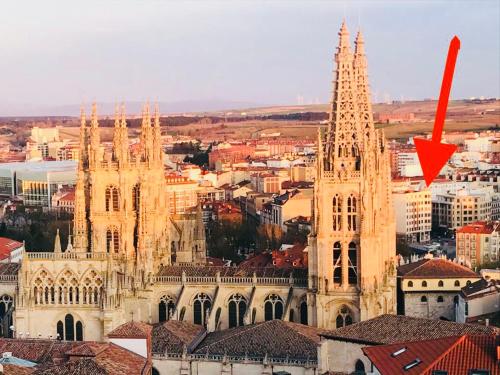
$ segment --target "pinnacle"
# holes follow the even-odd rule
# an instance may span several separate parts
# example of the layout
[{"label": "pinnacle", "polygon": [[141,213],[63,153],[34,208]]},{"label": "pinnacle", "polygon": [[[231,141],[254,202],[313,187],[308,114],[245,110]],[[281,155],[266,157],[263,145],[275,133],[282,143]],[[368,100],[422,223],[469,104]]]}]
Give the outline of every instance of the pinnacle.
[{"label": "pinnacle", "polygon": [[364,54],[364,39],[361,31],[358,31],[355,42],[355,54]]},{"label": "pinnacle", "polygon": [[339,45],[338,47],[339,51],[345,50],[350,51],[349,33],[346,24],[344,19],[341,28],[338,34],[339,36]]}]

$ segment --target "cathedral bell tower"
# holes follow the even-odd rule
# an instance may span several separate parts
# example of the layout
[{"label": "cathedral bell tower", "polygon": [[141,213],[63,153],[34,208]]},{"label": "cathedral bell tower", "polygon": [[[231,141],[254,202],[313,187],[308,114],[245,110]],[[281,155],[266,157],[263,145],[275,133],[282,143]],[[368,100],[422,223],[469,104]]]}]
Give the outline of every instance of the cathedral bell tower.
[{"label": "cathedral bell tower", "polygon": [[385,313],[395,312],[395,226],[391,200],[389,151],[385,146],[384,136],[374,128],[367,74],[367,66],[362,35],[358,32],[354,54],[351,50],[347,27],[343,22],[339,35],[339,43],[335,57],[336,66],[327,132],[318,131],[317,175],[315,184],[313,228],[309,240],[309,292],[308,297],[310,324],[320,327],[340,327]]}]

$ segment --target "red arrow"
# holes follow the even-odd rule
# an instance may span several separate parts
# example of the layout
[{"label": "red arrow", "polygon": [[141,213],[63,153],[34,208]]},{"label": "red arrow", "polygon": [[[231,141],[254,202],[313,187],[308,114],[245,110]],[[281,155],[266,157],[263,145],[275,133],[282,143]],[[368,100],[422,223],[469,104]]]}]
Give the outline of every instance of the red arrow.
[{"label": "red arrow", "polygon": [[458,52],[460,48],[460,41],[458,37],[454,36],[450,43],[438,104],[434,124],[432,139],[430,140],[416,138],[414,139],[417,152],[427,186],[429,186],[455,151],[458,146],[451,144],[442,144],[441,139],[451,88]]}]

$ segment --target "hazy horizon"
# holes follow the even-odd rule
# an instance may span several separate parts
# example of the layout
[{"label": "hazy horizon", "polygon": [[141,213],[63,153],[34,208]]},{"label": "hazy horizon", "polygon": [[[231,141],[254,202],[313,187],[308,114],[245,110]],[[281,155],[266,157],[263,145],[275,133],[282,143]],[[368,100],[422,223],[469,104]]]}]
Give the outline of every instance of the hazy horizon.
[{"label": "hazy horizon", "polygon": [[373,101],[400,100],[418,100],[438,97],[449,40],[456,34],[462,41],[451,95],[453,99],[500,96],[500,3],[495,1],[462,2],[394,1],[354,2],[293,1],[239,1],[173,2],[128,0],[101,2],[93,0],[84,2],[34,1],[5,2],[0,5],[0,49],[0,116],[50,115],[53,110],[67,108],[72,116],[80,104],[95,101],[104,103],[156,101],[184,106],[182,110],[162,107],[162,112],[187,112],[260,106],[326,103],[330,96],[334,54],[341,22],[345,16],[352,40],[359,26],[364,33]]}]

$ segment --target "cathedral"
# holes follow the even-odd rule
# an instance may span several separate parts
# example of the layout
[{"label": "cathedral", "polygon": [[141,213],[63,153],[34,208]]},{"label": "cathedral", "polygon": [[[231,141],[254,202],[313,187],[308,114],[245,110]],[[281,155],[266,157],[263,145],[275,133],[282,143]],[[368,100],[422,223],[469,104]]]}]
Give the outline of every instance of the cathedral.
[{"label": "cathedral", "polygon": [[335,56],[336,65],[328,128],[318,133],[317,174],[314,190],[313,226],[308,245],[309,269],[288,271],[271,268],[225,267],[208,265],[206,259],[205,234],[200,210],[182,215],[171,216],[165,182],[159,113],[157,107],[152,116],[148,105],[143,110],[139,149],[130,150],[124,108],[116,112],[112,150],[106,150],[100,142],[97,108],[93,106],[89,122],[81,111],[80,150],[72,236],[64,252],[57,235],[53,252],[25,252],[20,266],[3,265],[0,274],[0,295],[8,299],[2,302],[4,336],[35,337],[100,341],[117,326],[131,320],[154,323],[170,320],[180,320],[202,325],[213,331],[275,319],[298,322],[330,330],[396,310],[395,227],[390,188],[389,152],[382,132],[374,129],[363,38],[359,32],[352,53],[347,29],[344,23],[339,34],[340,40]]}]

